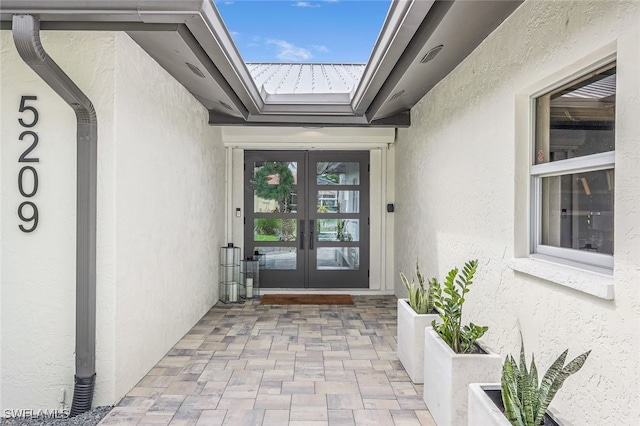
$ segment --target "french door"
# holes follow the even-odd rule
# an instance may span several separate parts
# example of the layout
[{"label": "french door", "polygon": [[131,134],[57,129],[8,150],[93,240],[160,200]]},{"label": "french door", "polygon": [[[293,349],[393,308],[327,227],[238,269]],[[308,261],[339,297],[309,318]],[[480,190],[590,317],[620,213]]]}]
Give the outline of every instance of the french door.
[{"label": "french door", "polygon": [[245,151],[244,188],[245,216],[244,241],[245,253],[257,252],[264,256],[260,271],[260,286],[264,288],[367,288],[369,284],[369,152],[359,151]]}]

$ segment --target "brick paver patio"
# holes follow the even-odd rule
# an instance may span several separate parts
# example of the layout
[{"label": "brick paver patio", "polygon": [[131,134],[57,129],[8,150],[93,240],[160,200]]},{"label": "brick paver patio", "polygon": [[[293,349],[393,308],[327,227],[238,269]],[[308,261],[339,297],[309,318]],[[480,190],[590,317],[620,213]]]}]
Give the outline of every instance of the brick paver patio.
[{"label": "brick paver patio", "polygon": [[422,385],[413,385],[396,356],[396,298],[392,296],[354,296],[354,306],[320,306],[316,305],[260,306],[258,300],[241,305],[216,304],[118,404],[103,421],[102,425],[124,424],[217,425],[423,425],[436,426],[422,399]]}]

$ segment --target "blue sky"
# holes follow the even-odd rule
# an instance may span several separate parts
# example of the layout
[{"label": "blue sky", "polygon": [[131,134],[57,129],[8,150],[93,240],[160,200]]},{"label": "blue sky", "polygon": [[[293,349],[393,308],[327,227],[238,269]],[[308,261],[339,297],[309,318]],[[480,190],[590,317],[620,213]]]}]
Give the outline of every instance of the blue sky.
[{"label": "blue sky", "polygon": [[378,36],[390,5],[390,0],[326,0],[304,1],[266,0],[215,0],[215,3],[245,62],[310,62],[333,63],[366,63]]}]

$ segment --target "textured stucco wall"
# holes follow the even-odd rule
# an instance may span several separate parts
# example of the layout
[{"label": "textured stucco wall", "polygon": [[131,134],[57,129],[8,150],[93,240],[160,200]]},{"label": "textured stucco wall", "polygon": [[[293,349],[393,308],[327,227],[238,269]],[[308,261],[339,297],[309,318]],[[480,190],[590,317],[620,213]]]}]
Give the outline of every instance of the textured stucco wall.
[{"label": "textured stucco wall", "polygon": [[[217,249],[223,244],[224,224],[225,157],[219,129],[208,126],[206,110],[123,33],[42,32],[43,46],[95,104],[98,117],[98,147],[97,372],[96,405],[116,403],[217,300]],[[65,389],[69,405],[73,387],[75,336],[75,114],[18,57],[9,31],[2,31],[1,69],[2,95],[1,194],[1,312],[0,337],[2,346],[0,400],[1,409],[59,409],[60,389]],[[21,95],[36,95],[40,120],[34,129],[41,139],[35,153],[41,160],[35,164],[39,177],[39,191],[33,199],[40,209],[40,223],[36,232],[26,235],[18,230],[17,206],[24,199],[17,190],[18,158],[28,144],[19,141],[18,108]]]},{"label": "textured stucco wall", "polygon": [[223,245],[225,216],[225,153],[219,129],[208,126],[207,112],[195,99],[127,36],[119,33],[117,40],[115,120],[117,145],[116,156],[116,293],[116,397],[123,396],[202,316],[217,301],[218,249]]},{"label": "textured stucco wall", "polygon": [[[502,355],[519,351],[519,329],[523,334],[528,356],[535,350],[538,369],[544,371],[562,350],[569,348],[571,357],[592,348],[593,352],[582,370],[566,382],[551,407],[573,425],[638,424],[640,420],[639,392],[640,310],[640,137],[640,36],[639,31],[640,13],[639,2],[549,2],[527,1],[448,77],[433,89],[412,111],[412,128],[400,131],[396,147],[395,271],[411,272],[417,256],[426,275],[442,278],[452,266],[461,266],[467,259],[478,258],[481,266],[465,307],[467,319],[491,327],[484,340]],[[508,263],[514,256],[514,220],[526,206],[526,197],[515,196],[516,157],[515,94],[610,43],[617,42],[618,80],[616,138],[616,184],[614,300],[609,301],[510,270]],[[406,294],[396,277],[396,295]]]},{"label": "textured stucco wall", "polygon": [[[0,403],[2,409],[60,409],[59,397],[62,388],[66,391],[66,404],[71,403],[75,365],[75,288],[76,120],[73,112],[22,60],[16,51],[10,31],[1,31],[1,157],[2,193],[1,197],[2,247],[0,287],[1,323],[0,331],[2,356],[1,360]],[[114,355],[114,260],[113,215],[101,207],[113,205],[113,130],[115,39],[112,33],[89,33],[42,32],[43,45],[49,54],[93,102],[99,121],[98,209],[97,310],[97,354],[96,367],[98,375],[95,403],[108,403],[113,397],[115,360]],[[39,135],[39,144],[30,156],[39,158],[39,163],[30,163],[39,173],[39,190],[31,200],[38,206],[40,218],[37,230],[27,235],[19,230],[18,205],[27,199],[18,192],[18,172],[26,163],[18,163],[18,158],[31,142],[30,137],[20,142],[18,136],[25,129],[18,125],[18,117],[31,121],[31,114],[19,115],[18,109],[22,95],[38,96],[37,100],[27,104],[37,107],[40,121],[31,129]]]}]

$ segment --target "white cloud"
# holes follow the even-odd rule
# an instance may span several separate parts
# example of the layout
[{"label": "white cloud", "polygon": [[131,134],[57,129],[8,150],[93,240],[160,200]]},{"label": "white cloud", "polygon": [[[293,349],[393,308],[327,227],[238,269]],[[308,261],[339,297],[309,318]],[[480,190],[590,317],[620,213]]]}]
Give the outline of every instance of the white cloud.
[{"label": "white cloud", "polygon": [[266,40],[268,44],[274,45],[278,48],[278,52],[275,56],[282,61],[289,62],[303,61],[311,59],[313,56],[311,52],[307,49],[296,46],[286,41],[282,40],[275,39]]},{"label": "white cloud", "polygon": [[305,1],[299,1],[292,4],[292,6],[299,7],[310,7],[314,8],[317,7],[321,7],[319,6],[321,5],[312,3]]},{"label": "white cloud", "polygon": [[329,53],[331,51],[326,46],[320,45],[314,45],[310,47],[317,52],[325,53]]}]

